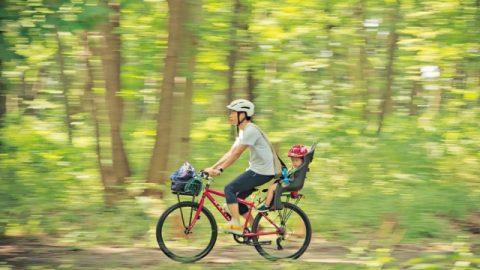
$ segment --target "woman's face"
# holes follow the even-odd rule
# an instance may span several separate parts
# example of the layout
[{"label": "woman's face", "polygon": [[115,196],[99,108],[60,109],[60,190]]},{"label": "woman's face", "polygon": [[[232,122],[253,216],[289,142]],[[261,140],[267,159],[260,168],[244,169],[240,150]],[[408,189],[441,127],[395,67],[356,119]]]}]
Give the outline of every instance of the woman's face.
[{"label": "woman's face", "polygon": [[240,113],[240,119],[237,111],[235,111],[231,110],[229,116],[230,123],[233,125],[238,125],[238,122],[244,120],[246,116],[245,117],[245,113]]},{"label": "woman's face", "polygon": [[237,125],[238,121],[238,115],[236,111],[230,110],[229,116],[229,120],[232,125]]},{"label": "woman's face", "polygon": [[291,157],[292,166],[295,168],[296,168],[300,167],[303,163],[303,159],[300,157]]}]

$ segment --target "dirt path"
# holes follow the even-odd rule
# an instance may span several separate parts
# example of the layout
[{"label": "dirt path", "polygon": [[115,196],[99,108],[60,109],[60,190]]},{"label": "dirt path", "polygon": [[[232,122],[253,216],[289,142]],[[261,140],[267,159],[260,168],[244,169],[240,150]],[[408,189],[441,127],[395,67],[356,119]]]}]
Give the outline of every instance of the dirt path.
[{"label": "dirt path", "polygon": [[[30,269],[36,267],[40,269],[162,269],[185,269],[191,266],[174,262],[169,259],[157,247],[119,247],[99,246],[82,249],[46,243],[53,241],[29,241],[25,239],[9,239],[0,243],[0,269]],[[219,237],[218,243],[207,257],[196,263],[194,267],[204,266],[210,268],[222,268],[226,266],[251,264],[258,265],[265,265],[266,260],[257,253],[254,247],[236,244],[232,239],[227,236]],[[369,262],[360,256],[352,256],[351,250],[338,244],[331,243],[314,237],[307,251],[295,264],[321,264],[348,264],[350,269],[356,265],[360,268]],[[397,261],[401,261],[418,256],[419,252],[428,252],[427,248],[422,250],[415,247],[403,247],[395,247],[392,255]],[[268,263],[266,269],[276,269],[276,263]],[[448,248],[442,251],[438,248],[432,252],[447,252]]]}]

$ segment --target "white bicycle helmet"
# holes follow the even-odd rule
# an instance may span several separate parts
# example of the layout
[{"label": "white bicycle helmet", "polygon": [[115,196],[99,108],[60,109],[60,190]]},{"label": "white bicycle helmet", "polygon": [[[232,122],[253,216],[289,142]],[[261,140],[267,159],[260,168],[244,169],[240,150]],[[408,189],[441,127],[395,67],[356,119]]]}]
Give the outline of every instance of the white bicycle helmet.
[{"label": "white bicycle helmet", "polygon": [[229,109],[238,112],[246,112],[246,113],[248,117],[252,117],[254,114],[254,104],[251,102],[247,100],[243,99],[238,99],[233,101],[226,107]]}]

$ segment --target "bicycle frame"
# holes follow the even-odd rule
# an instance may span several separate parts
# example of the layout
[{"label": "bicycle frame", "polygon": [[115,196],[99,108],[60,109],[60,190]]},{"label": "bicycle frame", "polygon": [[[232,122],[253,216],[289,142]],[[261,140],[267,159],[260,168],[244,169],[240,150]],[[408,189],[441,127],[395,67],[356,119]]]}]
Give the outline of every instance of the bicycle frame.
[{"label": "bicycle frame", "polygon": [[[208,184],[207,184],[200,200],[199,205],[192,222],[188,228],[188,231],[192,231],[192,230],[196,223],[204,206],[206,197],[222,215],[226,221],[230,221],[231,218],[215,199],[213,196],[214,195],[222,197],[225,197],[225,193],[211,189]],[[259,232],[253,233],[251,232],[245,233],[245,229],[248,225],[251,218],[253,219],[252,215],[252,211],[255,207],[254,202],[248,201],[237,197],[237,202],[243,204],[249,207],[248,215],[243,226],[244,233],[240,236],[247,237],[252,237],[266,235],[283,234],[284,230],[281,228],[274,222],[264,213],[260,213],[268,222],[274,226],[276,230],[272,232]]]}]

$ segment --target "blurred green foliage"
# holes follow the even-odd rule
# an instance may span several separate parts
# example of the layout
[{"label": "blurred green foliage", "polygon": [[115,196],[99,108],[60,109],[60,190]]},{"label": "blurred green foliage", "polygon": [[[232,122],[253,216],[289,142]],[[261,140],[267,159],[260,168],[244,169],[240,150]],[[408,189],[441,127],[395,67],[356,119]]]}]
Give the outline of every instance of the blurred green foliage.
[{"label": "blurred green foliage", "polygon": [[[211,166],[232,144],[225,108],[229,51],[237,50],[234,92],[236,98],[248,96],[248,70],[252,70],[257,83],[253,91],[257,114],[254,119],[278,147],[283,159],[292,144],[320,142],[303,193],[307,197],[300,204],[310,217],[316,236],[352,246],[368,241],[367,247],[361,247],[372,261],[371,265],[351,265],[352,269],[397,269],[389,247],[396,244],[455,243],[457,249],[452,254],[416,258],[401,266],[405,269],[467,269],[478,266],[478,223],[480,204],[480,91],[480,15],[478,1],[402,1],[396,6],[393,1],[240,1],[244,8],[240,17],[246,26],[236,29],[237,48],[231,42],[233,3],[203,0],[201,23],[192,26],[198,35],[190,140],[191,155],[180,159],[189,161],[198,169]],[[67,243],[85,246],[100,244],[130,245],[138,242],[155,247],[152,230],[160,211],[177,200],[168,193],[168,183],[159,187],[144,182],[152,153],[168,33],[168,7],[165,1],[121,1],[121,25],[117,30],[122,40],[121,90],[118,94],[125,102],[122,132],[133,173],[127,180],[124,196],[114,206],[105,204],[105,194],[98,169],[94,130],[84,87],[86,72],[81,34],[89,31],[92,49],[90,61],[94,76],[93,92],[98,105],[102,147],[109,144],[104,85],[99,49],[102,43],[100,26],[107,21],[109,9],[96,1],[23,1],[7,0],[2,7],[0,52],[2,81],[6,85],[0,92],[7,100],[0,131],[0,236],[53,236]],[[73,144],[68,144],[64,120],[65,112],[59,75],[57,32],[64,47],[65,73],[69,82],[67,99],[72,107]],[[244,156],[217,179],[214,187],[220,189],[246,167],[248,156]],[[152,202],[141,196],[144,189],[151,186],[167,191],[161,202]],[[392,101],[383,122],[379,122],[382,100]],[[389,46],[392,28],[399,39],[394,46]],[[392,86],[390,97],[385,93],[389,79]],[[265,265],[252,263],[249,267],[262,270]],[[348,269],[348,266],[326,266],[326,269]],[[296,268],[290,263],[285,266],[275,265],[271,268]],[[107,153],[102,161],[108,164],[111,153]],[[394,71],[392,77],[387,76],[389,67]],[[244,266],[232,264],[233,270]]]}]

